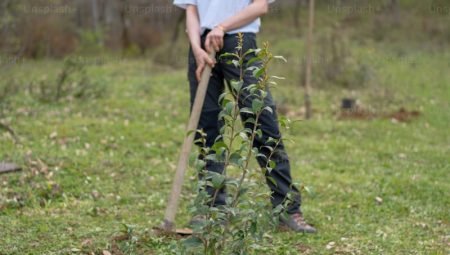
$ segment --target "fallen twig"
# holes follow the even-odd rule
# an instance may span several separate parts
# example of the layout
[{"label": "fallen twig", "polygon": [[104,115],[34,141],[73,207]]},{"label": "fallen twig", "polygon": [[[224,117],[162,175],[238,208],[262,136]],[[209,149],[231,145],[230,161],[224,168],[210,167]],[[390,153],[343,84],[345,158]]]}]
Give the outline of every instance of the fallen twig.
[{"label": "fallen twig", "polygon": [[20,143],[20,142],[15,132],[11,127],[4,123],[0,122],[0,129],[3,129],[7,131],[12,137],[15,143]]},{"label": "fallen twig", "polygon": [[21,171],[22,169],[21,167],[17,165],[12,163],[0,162],[0,174],[5,174],[7,173]]}]

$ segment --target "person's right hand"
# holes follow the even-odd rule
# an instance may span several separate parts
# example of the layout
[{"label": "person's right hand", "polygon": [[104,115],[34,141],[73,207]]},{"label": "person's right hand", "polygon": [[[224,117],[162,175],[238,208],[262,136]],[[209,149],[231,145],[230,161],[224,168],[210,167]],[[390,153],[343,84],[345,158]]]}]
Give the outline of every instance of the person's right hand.
[{"label": "person's right hand", "polygon": [[202,49],[199,49],[194,51],[194,55],[196,60],[197,69],[196,70],[196,77],[199,82],[200,82],[201,78],[201,76],[206,65],[206,64],[210,66],[213,68],[215,64],[215,60],[210,58],[206,51]]}]

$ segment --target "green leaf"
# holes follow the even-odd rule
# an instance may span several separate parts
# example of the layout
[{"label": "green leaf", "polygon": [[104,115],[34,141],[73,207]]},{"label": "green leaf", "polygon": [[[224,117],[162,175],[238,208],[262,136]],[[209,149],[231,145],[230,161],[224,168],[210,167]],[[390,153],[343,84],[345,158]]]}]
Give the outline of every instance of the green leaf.
[{"label": "green leaf", "polygon": [[251,93],[255,91],[256,88],[257,90],[258,85],[256,84],[250,84],[248,85],[244,88],[245,90],[250,92]]},{"label": "green leaf", "polygon": [[[250,232],[252,235],[256,235],[257,231],[257,223],[256,221],[252,221],[251,224],[250,228]],[[259,248],[259,244],[258,246],[252,248]],[[256,245],[258,244],[253,244]]]},{"label": "green leaf", "polygon": [[230,83],[232,88],[237,92],[238,92],[242,89],[243,83],[243,81],[231,81],[231,83]]},{"label": "green leaf", "polygon": [[266,144],[274,143],[278,142],[278,139],[272,138],[274,137],[269,137],[266,142]]},{"label": "green leaf", "polygon": [[263,101],[259,99],[258,100],[257,98],[252,101],[252,111],[255,113],[259,112],[262,108],[263,106]]},{"label": "green leaf", "polygon": [[274,149],[273,147],[269,146],[262,146],[262,148],[266,148],[267,149],[272,153]]},{"label": "green leaf", "polygon": [[[249,68],[250,66],[250,65],[257,61],[258,61],[262,60],[258,57],[254,57],[250,59],[246,64]],[[254,67],[253,65],[252,67]]]},{"label": "green leaf", "polygon": [[223,104],[222,103],[222,102],[225,98],[227,95],[227,93],[223,93],[219,96],[218,103],[221,105],[225,105]]},{"label": "green leaf", "polygon": [[281,126],[288,129],[290,125],[290,121],[291,122],[289,118],[288,120],[288,118],[284,116],[280,116],[279,118],[279,122],[280,126]]},{"label": "green leaf", "polygon": [[203,244],[202,240],[200,238],[193,236],[191,236],[183,241],[183,245],[187,248],[189,249],[198,248],[202,246]]},{"label": "green leaf", "polygon": [[224,97],[221,101],[222,108],[223,107],[224,107],[230,102],[232,101],[229,99]]},{"label": "green leaf", "polygon": [[204,169],[206,165],[206,162],[203,160],[197,160],[196,163],[196,167],[197,171],[200,171]]},{"label": "green leaf", "polygon": [[258,153],[256,156],[257,158],[261,158],[265,160],[267,160],[267,156],[266,155],[262,153]]},{"label": "green leaf", "polygon": [[267,95],[267,91],[264,90],[260,90],[261,98],[265,98]]},{"label": "green leaf", "polygon": [[215,139],[214,143],[218,142],[218,141],[223,139],[223,135],[218,135]]},{"label": "green leaf", "polygon": [[231,154],[230,157],[230,161],[231,163],[239,166],[241,162],[240,163],[241,157],[241,155],[239,153],[235,152]]},{"label": "green leaf", "polygon": [[223,111],[221,111],[218,116],[218,118],[219,120],[224,119],[225,116],[227,116],[225,112]]},{"label": "green leaf", "polygon": [[217,141],[216,144],[215,142],[211,148],[213,150],[217,152],[220,152],[224,150],[222,149],[228,149],[228,148],[224,141]]},{"label": "green leaf", "polygon": [[269,165],[270,168],[274,169],[276,166],[276,162],[272,161],[274,160],[269,160],[268,164],[269,162],[268,166]]},{"label": "green leaf", "polygon": [[227,103],[225,107],[225,110],[226,114],[231,115],[235,106],[235,102],[231,101]]},{"label": "green leaf", "polygon": [[236,53],[232,53],[228,52],[223,54],[222,55],[221,53],[220,58],[232,57],[239,58],[239,57]]},{"label": "green leaf", "polygon": [[256,92],[258,89],[256,84],[254,87],[249,87],[249,90],[250,94],[256,94]]},{"label": "green leaf", "polygon": [[249,139],[247,134],[244,132],[239,132],[239,136],[245,141],[249,141],[247,140]]},{"label": "green leaf", "polygon": [[259,138],[262,137],[262,131],[263,130],[259,129],[255,131],[257,132],[256,133]]},{"label": "green leaf", "polygon": [[[227,122],[232,122],[233,118],[231,115],[224,114],[223,116],[223,120],[225,120]],[[225,126],[226,128],[226,125]]]},{"label": "green leaf", "polygon": [[243,55],[244,57],[248,55],[249,54],[250,54],[254,53],[258,51],[258,49],[252,49],[254,48],[247,50]]},{"label": "green leaf", "polygon": [[225,180],[225,176],[224,175],[212,172],[213,173],[211,181],[213,186],[213,188],[218,189],[222,188],[223,185]]},{"label": "green leaf", "polygon": [[267,176],[267,179],[271,182],[276,186],[278,186],[276,181],[273,177],[269,176]]},{"label": "green leaf", "polygon": [[252,74],[255,69],[259,69],[259,67],[257,66],[249,66],[244,70],[252,72]]},{"label": "green leaf", "polygon": [[209,160],[214,161],[217,159],[216,154],[210,154],[206,156],[205,159],[205,160]]},{"label": "green leaf", "polygon": [[255,114],[251,111],[253,110],[247,107],[244,107],[240,109],[240,113],[253,114]]},{"label": "green leaf", "polygon": [[258,55],[262,50],[263,49],[254,49],[255,54]]},{"label": "green leaf", "polygon": [[[249,118],[247,119],[246,119],[244,123],[245,123],[248,124],[246,123],[254,125],[256,122],[257,121],[253,118]],[[251,131],[251,129],[249,133],[253,132]]]},{"label": "green leaf", "polygon": [[[253,131],[251,131],[253,130],[249,128],[246,128],[242,131],[245,132],[249,137]],[[253,120],[253,124],[254,122],[256,120]]]},{"label": "green leaf", "polygon": [[261,77],[265,72],[266,70],[267,69],[263,67],[261,68],[256,69],[253,71],[253,75],[256,79],[257,78]]},{"label": "green leaf", "polygon": [[273,110],[270,106],[266,106],[265,108],[264,106],[264,110],[265,110],[271,113],[272,114],[273,114]]},{"label": "green leaf", "polygon": [[315,194],[314,189],[312,187],[308,186],[303,186],[304,190],[310,195],[314,196]]},{"label": "green leaf", "polygon": [[241,187],[241,189],[238,194],[238,197],[240,197],[246,193],[246,191],[247,193],[249,189],[246,187]]},{"label": "green leaf", "polygon": [[231,186],[238,187],[239,185],[239,181],[236,179],[228,179],[226,180],[225,181],[225,185],[227,186]]}]

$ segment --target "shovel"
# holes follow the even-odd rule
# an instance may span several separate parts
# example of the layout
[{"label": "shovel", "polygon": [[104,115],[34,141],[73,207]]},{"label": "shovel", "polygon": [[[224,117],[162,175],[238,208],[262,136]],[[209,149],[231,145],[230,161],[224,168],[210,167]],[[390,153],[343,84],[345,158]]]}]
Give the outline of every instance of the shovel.
[{"label": "shovel", "polygon": [[[177,212],[184,176],[187,169],[189,156],[192,148],[195,135],[195,131],[197,128],[206,93],[212,70],[211,66],[206,65],[203,71],[200,82],[198,86],[189,121],[187,127],[187,131],[179,158],[174,180],[172,186],[171,192],[165,212],[165,218],[161,230],[168,234],[172,233],[182,235],[191,235],[193,230],[187,229],[175,229],[175,217]],[[209,56],[213,60],[216,54],[212,49]]]}]

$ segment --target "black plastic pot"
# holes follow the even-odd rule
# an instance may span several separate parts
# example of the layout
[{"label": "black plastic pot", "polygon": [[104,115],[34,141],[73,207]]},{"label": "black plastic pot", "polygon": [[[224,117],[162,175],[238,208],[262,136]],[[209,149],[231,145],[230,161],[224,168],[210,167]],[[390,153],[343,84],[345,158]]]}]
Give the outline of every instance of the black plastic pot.
[{"label": "black plastic pot", "polygon": [[342,98],[341,108],[345,110],[354,109],[356,105],[356,100],[354,99],[348,98],[344,98],[343,100]]}]

